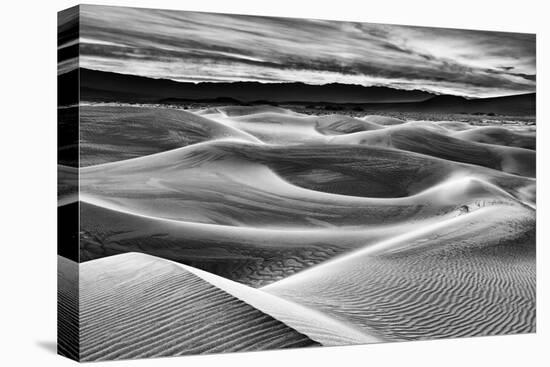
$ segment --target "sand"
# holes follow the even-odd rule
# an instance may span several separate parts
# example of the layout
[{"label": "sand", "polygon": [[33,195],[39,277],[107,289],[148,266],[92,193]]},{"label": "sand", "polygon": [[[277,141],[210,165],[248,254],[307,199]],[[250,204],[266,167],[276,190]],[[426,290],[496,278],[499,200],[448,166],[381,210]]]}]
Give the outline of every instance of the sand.
[{"label": "sand", "polygon": [[58,291],[57,289],[58,299],[57,305],[58,311],[58,321],[57,325],[58,343],[57,347],[58,353],[73,359],[78,359],[79,355],[79,296],[79,276],[78,263],[58,255],[58,271],[57,275],[58,285]]},{"label": "sand", "polygon": [[491,126],[489,127],[479,127],[470,129],[463,131],[457,132],[453,135],[458,138],[470,141],[504,146],[508,146],[528,149],[535,150],[536,146],[536,137],[534,132],[530,132],[512,131],[502,127]]},{"label": "sand", "polygon": [[227,137],[249,141],[259,141],[246,133],[215,122],[185,111],[166,108],[158,108],[134,106],[99,105],[85,105],[80,107],[79,112],[80,166],[82,167],[127,159],[160,152],[212,139]]},{"label": "sand", "polygon": [[184,268],[165,260],[139,254],[128,253],[83,263],[80,268],[80,357],[82,361],[92,361],[213,353],[303,347],[319,345],[304,335],[199,277]]},{"label": "sand", "polygon": [[520,194],[535,183],[529,178],[462,165],[425,156],[393,149],[340,145],[329,148],[320,145],[270,146],[223,140],[194,145],[140,158],[90,167],[80,170],[81,200],[161,218],[191,222],[270,228],[349,226],[382,223],[390,216],[395,222],[401,218],[422,218],[434,211],[454,210],[440,205],[430,197],[415,197],[425,191],[454,177],[474,177],[503,188],[519,200],[531,202],[533,198],[525,198]]},{"label": "sand", "polygon": [[[462,121],[406,121],[384,116],[307,115],[274,106],[228,106],[184,111],[150,106],[85,105],[79,189],[80,211],[80,324],[82,328],[80,352],[64,347],[67,354],[79,353],[83,360],[94,360],[322,345],[334,345],[535,332],[535,248],[536,184],[534,134],[521,126],[474,126]],[[75,201],[70,169],[61,166],[60,206]],[[63,280],[64,318],[72,319],[76,290]],[[70,328],[62,333],[66,341],[73,337]],[[221,312],[220,304],[228,305],[228,312]],[[63,266],[78,266],[62,259]]]},{"label": "sand", "polygon": [[[357,133],[335,137],[331,142],[338,144],[359,144],[392,148],[419,153],[451,161],[466,163],[490,168],[513,174],[528,177],[535,177],[536,160],[534,150],[519,148],[515,146],[493,145],[496,141],[512,143],[517,133],[510,132],[508,136],[504,136],[499,140],[496,136],[494,140],[482,139],[479,132],[477,136],[472,136],[471,131],[456,133],[451,137],[444,131],[435,131],[434,127],[419,126],[419,124],[404,124],[380,130]],[[492,142],[486,145],[485,142]]]},{"label": "sand", "polygon": [[362,328],[369,333],[391,341],[535,332],[535,225],[531,210],[524,208],[504,208],[496,206],[487,208],[375,244],[327,262],[262,288],[271,293],[317,309]]}]

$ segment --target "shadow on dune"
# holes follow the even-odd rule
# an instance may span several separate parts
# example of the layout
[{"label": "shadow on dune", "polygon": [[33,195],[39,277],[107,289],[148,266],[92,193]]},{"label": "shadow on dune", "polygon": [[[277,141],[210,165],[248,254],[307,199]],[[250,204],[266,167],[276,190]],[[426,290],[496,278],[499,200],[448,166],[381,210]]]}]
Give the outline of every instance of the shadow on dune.
[{"label": "shadow on dune", "polygon": [[527,149],[474,142],[469,140],[474,138],[466,134],[459,135],[461,139],[443,134],[423,127],[411,125],[406,125],[369,132],[353,134],[335,138],[331,141],[336,143],[359,144],[374,147],[389,147],[427,155],[451,161],[460,162],[494,169],[509,173],[527,177],[535,177],[535,152]]}]

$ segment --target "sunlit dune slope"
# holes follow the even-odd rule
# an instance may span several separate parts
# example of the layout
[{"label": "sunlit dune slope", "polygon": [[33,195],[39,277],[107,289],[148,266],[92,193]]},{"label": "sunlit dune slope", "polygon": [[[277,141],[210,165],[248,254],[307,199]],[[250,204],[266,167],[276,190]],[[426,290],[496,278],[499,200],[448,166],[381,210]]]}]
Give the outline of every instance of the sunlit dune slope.
[{"label": "sunlit dune slope", "polygon": [[468,140],[467,132],[458,133],[461,139],[446,135],[429,128],[415,124],[404,124],[380,130],[364,132],[335,137],[330,141],[339,144],[361,144],[373,146],[389,147],[428,155],[452,161],[461,162],[495,169],[510,173],[528,177],[535,177],[535,151],[521,148],[483,144]]},{"label": "sunlit dune slope", "polygon": [[362,120],[372,123],[385,126],[398,125],[403,123],[406,121],[399,119],[395,118],[386,116],[372,115],[368,115],[362,118],[364,119]]},{"label": "sunlit dune slope", "polygon": [[250,114],[235,115],[227,114],[223,108],[202,111],[201,116],[217,122],[251,134],[265,143],[282,144],[294,144],[316,142],[325,142],[328,136],[380,129],[384,127],[374,123],[344,115],[313,116],[295,113],[291,111],[283,112],[269,108],[264,111],[258,108],[254,109]]},{"label": "sunlit dune slope", "polygon": [[252,288],[210,273],[186,265],[176,264],[222,290],[280,321],[324,346],[344,345],[366,343],[373,343],[381,341],[377,336],[371,335],[348,323],[342,322],[316,310],[301,305],[275,296],[261,290]]},{"label": "sunlit dune slope", "polygon": [[99,201],[92,205],[85,201],[81,203],[81,235],[80,244],[82,261],[132,251],[142,252],[187,264],[253,286],[261,286],[278,280],[344,253],[370,245],[398,235],[476,210],[487,205],[522,205],[500,189],[475,179],[465,178],[450,181],[412,198],[374,200],[377,204],[367,208],[373,213],[363,221],[373,221],[361,226],[313,226],[272,228],[248,226],[232,226],[170,220],[133,213],[120,206],[102,207]]},{"label": "sunlit dune slope", "polygon": [[165,108],[106,105],[85,105],[80,107],[79,123],[80,145],[80,166],[86,166],[127,159],[152,154],[218,138],[231,138],[257,142],[258,140],[246,133],[201,117],[195,114],[181,110]]},{"label": "sunlit dune slope", "polygon": [[[529,188],[534,186],[533,180],[470,165],[463,165],[399,150],[364,146],[336,145],[327,150],[324,145],[315,145],[283,147],[233,142],[211,142],[140,158],[81,169],[81,199],[98,201],[104,204],[118,206],[150,216],[179,220],[230,225],[250,225],[266,227],[289,227],[376,224],[385,222],[387,218],[420,218],[450,209],[429,197],[416,196],[438,184],[457,177],[476,177],[496,185],[522,201],[530,202],[532,194]],[[375,197],[390,197],[396,200],[382,200]]]},{"label": "sunlit dune slope", "polygon": [[466,122],[456,121],[440,121],[435,123],[439,124],[438,125],[448,130],[453,131],[462,131],[474,128],[474,126]]},{"label": "sunlit dune slope", "polygon": [[204,111],[207,113],[218,113],[220,112],[227,116],[236,117],[255,114],[260,113],[277,113],[287,115],[300,115],[290,110],[279,107],[267,105],[259,105],[257,106],[227,106],[217,107]]},{"label": "sunlit dune slope", "polygon": [[495,207],[486,208],[402,235],[329,261],[262,288],[268,292],[329,314],[389,340],[402,340],[533,332],[535,328],[535,218],[533,210],[523,207]]},{"label": "sunlit dune slope", "polygon": [[489,127],[479,127],[457,132],[453,136],[462,139],[475,142],[499,145],[515,147],[535,150],[536,146],[536,137],[534,132],[528,132],[512,131],[502,127],[491,126]]}]

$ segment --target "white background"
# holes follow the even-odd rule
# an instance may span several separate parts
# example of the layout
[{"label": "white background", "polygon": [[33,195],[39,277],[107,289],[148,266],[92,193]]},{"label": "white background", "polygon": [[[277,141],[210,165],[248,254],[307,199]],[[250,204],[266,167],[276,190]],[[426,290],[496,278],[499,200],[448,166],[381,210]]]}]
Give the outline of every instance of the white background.
[{"label": "white background", "polygon": [[[2,45],[0,86],[2,114],[0,122],[1,152],[0,249],[0,366],[68,365],[74,363],[55,354],[56,320],[56,12],[78,3],[71,1],[8,1],[3,2],[1,28]],[[346,365],[397,366],[477,366],[482,365],[515,366],[539,366],[550,362],[548,279],[548,225],[548,169],[543,166],[549,157],[548,110],[545,105],[550,97],[548,86],[550,27],[545,2],[524,0],[508,1],[457,0],[453,1],[394,0],[354,1],[340,0],[327,2],[290,0],[258,1],[235,0],[135,1],[94,1],[99,4],[141,6],[173,9],[315,18],[537,33],[538,137],[538,254],[538,329],[537,334],[361,346],[268,352],[263,352],[102,363],[93,366],[179,366],[183,365],[220,366],[341,366]]]}]

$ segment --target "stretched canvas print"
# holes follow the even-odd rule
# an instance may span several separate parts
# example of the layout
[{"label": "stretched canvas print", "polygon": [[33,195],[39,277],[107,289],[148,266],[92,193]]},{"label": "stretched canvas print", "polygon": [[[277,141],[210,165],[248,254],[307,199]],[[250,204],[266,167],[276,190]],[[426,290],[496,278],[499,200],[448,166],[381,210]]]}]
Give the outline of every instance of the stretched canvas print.
[{"label": "stretched canvas print", "polygon": [[536,197],[535,34],[527,34],[133,8],[83,5],[59,12],[58,33],[58,239],[58,350],[63,356],[82,361],[90,361],[374,343],[534,332],[536,327],[535,224]]}]

